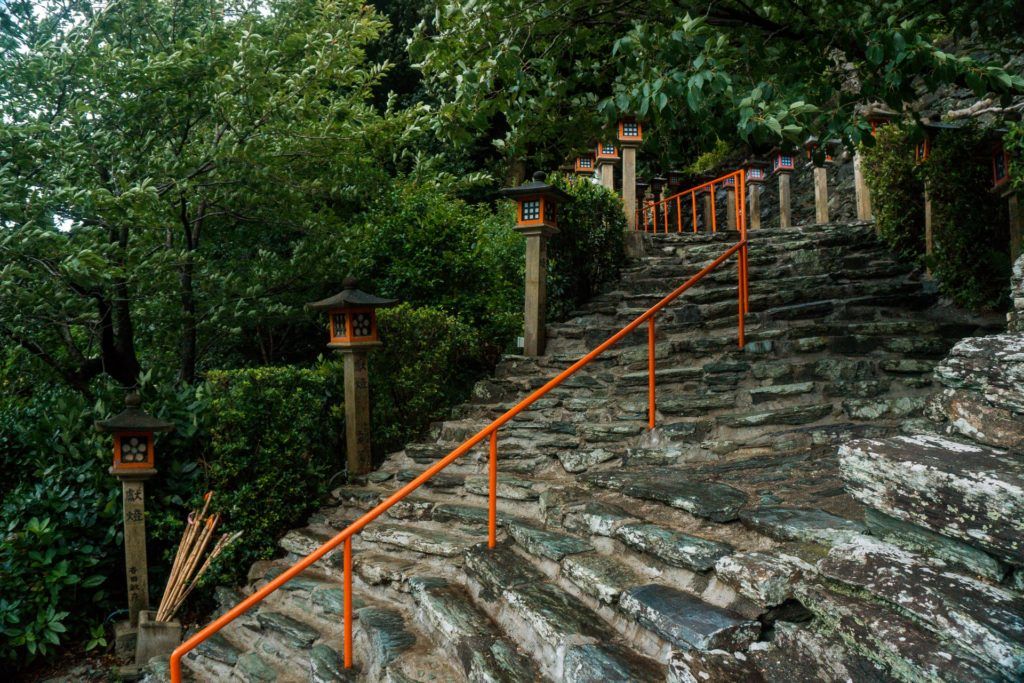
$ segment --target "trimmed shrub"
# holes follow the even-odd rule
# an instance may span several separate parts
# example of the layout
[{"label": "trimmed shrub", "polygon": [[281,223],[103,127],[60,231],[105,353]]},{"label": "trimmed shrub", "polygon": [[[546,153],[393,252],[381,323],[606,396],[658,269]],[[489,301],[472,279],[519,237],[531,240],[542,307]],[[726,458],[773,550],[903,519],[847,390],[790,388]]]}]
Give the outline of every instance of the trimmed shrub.
[{"label": "trimmed shrub", "polygon": [[225,514],[224,530],[243,530],[243,536],[223,554],[217,572],[211,572],[210,582],[239,584],[254,561],[275,555],[277,539],[317,509],[329,487],[331,475],[341,471],[344,455],[342,443],[344,432],[342,412],[343,372],[339,362],[324,362],[311,369],[288,366],[210,372],[207,383],[209,440],[205,458],[206,486],[215,493],[211,508]]},{"label": "trimmed shrub", "polygon": [[978,128],[969,127],[953,131],[945,131],[937,137],[928,161],[922,167],[929,184],[933,208],[934,257],[929,264],[938,280],[941,291],[962,306],[973,309],[1005,309],[1009,301],[1009,282],[1011,266],[1009,252],[1009,231],[1006,201],[991,192],[990,137]]},{"label": "trimmed shrub", "polygon": [[584,302],[600,291],[603,285],[617,278],[625,261],[624,238],[626,222],[621,199],[614,193],[584,178],[553,176],[551,183],[572,195],[572,201],[559,207],[559,233],[551,238],[548,249],[549,269],[547,285],[548,297],[548,315],[551,320],[563,319]]},{"label": "trimmed shrub", "polygon": [[490,362],[480,332],[468,322],[437,307],[414,308],[407,303],[394,308],[379,310],[379,324],[384,347],[370,356],[371,385],[373,408],[373,434],[376,459],[381,460],[384,454],[401,448],[425,429],[432,422],[447,417],[451,408],[466,398],[475,380],[489,369]]},{"label": "trimmed shrub", "polygon": [[899,257],[915,262],[923,260],[925,251],[923,184],[914,155],[915,145],[911,131],[894,124],[880,127],[875,134],[875,144],[869,147],[862,147],[863,169],[871,194],[872,211],[880,237]]}]

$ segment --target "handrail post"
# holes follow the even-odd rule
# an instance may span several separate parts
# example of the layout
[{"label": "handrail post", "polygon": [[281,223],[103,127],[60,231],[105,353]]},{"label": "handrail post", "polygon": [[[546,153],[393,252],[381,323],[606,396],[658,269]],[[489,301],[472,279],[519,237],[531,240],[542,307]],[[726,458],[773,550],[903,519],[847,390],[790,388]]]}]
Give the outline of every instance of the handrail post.
[{"label": "handrail post", "polygon": [[692,219],[693,227],[693,232],[695,235],[698,231],[698,218],[696,198],[696,192],[691,190],[690,194],[691,198]]},{"label": "handrail post", "polygon": [[344,540],[343,553],[344,590],[343,599],[344,659],[344,666],[347,670],[352,667],[353,661],[352,626],[352,537],[350,536]]},{"label": "handrail post", "polygon": [[497,478],[497,431],[496,429],[490,433],[489,456],[489,499],[488,544],[488,548],[494,548],[496,544],[496,540]]},{"label": "handrail post", "polygon": [[712,181],[709,188],[708,194],[710,202],[711,216],[711,231],[713,234],[717,232],[717,218],[716,203],[715,186]]},{"label": "handrail post", "polygon": [[677,228],[677,233],[681,233],[682,229],[681,203],[681,195],[677,194],[676,199],[676,206]]},{"label": "handrail post", "polygon": [[648,360],[648,368],[649,380],[648,384],[649,418],[648,416],[649,429],[655,428],[656,410],[656,384],[655,361],[656,354],[655,339],[655,316],[652,315],[648,321],[648,343],[649,347]]}]

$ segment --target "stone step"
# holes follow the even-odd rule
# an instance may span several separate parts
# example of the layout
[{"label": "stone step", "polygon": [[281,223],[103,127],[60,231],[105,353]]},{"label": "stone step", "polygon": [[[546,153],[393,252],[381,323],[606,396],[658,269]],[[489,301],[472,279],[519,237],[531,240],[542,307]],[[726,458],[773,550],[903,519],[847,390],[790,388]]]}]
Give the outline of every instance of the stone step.
[{"label": "stone step", "polygon": [[359,535],[366,541],[393,547],[419,554],[446,557],[455,557],[460,556],[479,539],[451,531],[406,523],[385,523],[377,522],[366,527]]},{"label": "stone step", "polygon": [[738,511],[747,501],[746,494],[731,486],[691,478],[684,471],[670,468],[651,468],[636,470],[621,469],[614,471],[588,473],[579,477],[580,481],[600,487],[610,489],[631,497],[659,502],[683,510],[695,516],[718,522],[726,522],[736,519]]},{"label": "stone step", "polygon": [[514,633],[547,676],[557,681],[661,681],[665,674],[655,662],[630,650],[604,621],[577,599],[544,580],[542,575],[513,553],[502,546],[490,550],[484,544],[473,547],[466,555],[466,569],[473,583],[474,595],[502,625],[506,632]]},{"label": "stone step", "polygon": [[905,680],[964,681],[1012,681],[1007,672],[993,669],[978,658],[959,647],[956,642],[941,638],[917,625],[912,621],[870,602],[829,590],[820,585],[811,585],[799,590],[800,601],[816,615],[820,628],[837,633],[848,646],[864,656],[880,661],[891,671]]},{"label": "stone step", "polygon": [[957,540],[1012,564],[1024,565],[1024,461],[1001,450],[936,436],[899,436],[891,439],[858,441],[842,446],[840,450],[841,473],[852,495],[861,502],[892,517],[924,528],[936,534]]},{"label": "stone step", "polygon": [[760,507],[740,512],[739,518],[745,526],[780,541],[791,541],[818,544],[828,546],[849,542],[861,536],[867,530],[863,523],[847,519],[816,509],[805,509],[789,507]]},{"label": "stone step", "polygon": [[954,642],[993,669],[1010,676],[1024,676],[1024,597],[987,583],[951,572],[943,562],[915,555],[892,545],[863,536],[849,543],[835,546],[817,565],[822,578],[847,591],[853,589],[863,598],[877,601],[905,615],[941,637]]},{"label": "stone step", "polygon": [[533,663],[514,642],[505,637],[498,628],[472,601],[463,589],[443,578],[431,576],[418,576],[409,580],[410,591],[419,609],[418,615],[434,638],[436,646],[455,653],[469,681],[500,681],[510,683],[531,683],[540,679]]},{"label": "stone step", "polygon": [[761,629],[759,623],[705,603],[699,599],[672,587],[658,584],[648,584],[624,591],[620,598],[621,608],[639,623],[660,636],[677,648],[704,650],[744,650],[757,639]]},{"label": "stone step", "polygon": [[671,566],[686,568],[698,572],[706,572],[713,568],[718,560],[732,553],[733,549],[730,545],[698,537],[655,524],[647,523],[621,525],[615,532],[615,537],[630,548],[649,555]]}]

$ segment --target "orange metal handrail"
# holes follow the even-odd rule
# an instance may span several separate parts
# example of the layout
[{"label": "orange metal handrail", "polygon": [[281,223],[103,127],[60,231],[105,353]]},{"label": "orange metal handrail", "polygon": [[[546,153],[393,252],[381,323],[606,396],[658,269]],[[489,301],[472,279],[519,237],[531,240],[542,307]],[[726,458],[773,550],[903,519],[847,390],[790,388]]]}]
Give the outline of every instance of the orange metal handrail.
[{"label": "orange metal handrail", "polygon": [[[740,169],[657,201],[646,202],[638,210],[638,219],[635,223],[636,231],[669,233],[669,217],[673,203],[675,207],[677,232],[682,233],[682,200],[689,195],[692,215],[693,232],[697,232],[698,217],[696,196],[705,191],[711,194],[711,214],[708,218],[711,233],[717,232],[717,210],[714,198],[717,187],[736,188],[737,197],[736,210],[738,214],[745,209],[745,172]],[[740,223],[737,219],[737,230],[740,230]],[[742,200],[744,207],[739,207]]]},{"label": "orange metal handrail", "polygon": [[736,202],[741,239],[649,309],[492,422],[332,538],[202,629],[176,648],[170,658],[171,683],[182,683],[182,657],[303,571],[343,544],[343,575],[344,661],[346,669],[352,666],[352,538],[370,523],[450,464],[489,437],[489,461],[488,546],[493,548],[496,542],[497,434],[499,429],[538,400],[644,323],[648,322],[648,397],[649,401],[648,424],[653,430],[656,416],[655,391],[655,315],[673,301],[732,256],[737,255],[738,279],[738,347],[743,348],[745,341],[744,316],[748,312],[747,259],[747,245],[744,213]]}]

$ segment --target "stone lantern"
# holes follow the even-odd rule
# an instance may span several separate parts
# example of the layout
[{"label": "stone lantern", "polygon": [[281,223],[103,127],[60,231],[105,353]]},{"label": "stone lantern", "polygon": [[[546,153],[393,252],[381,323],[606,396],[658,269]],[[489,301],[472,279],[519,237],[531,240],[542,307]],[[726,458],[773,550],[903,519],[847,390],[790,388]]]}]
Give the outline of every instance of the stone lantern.
[{"label": "stone lantern", "polygon": [[573,169],[575,173],[581,176],[591,177],[593,175],[595,168],[595,164],[593,156],[589,154],[585,155],[577,156],[575,160],[574,169]]},{"label": "stone lantern", "polygon": [[641,123],[634,119],[623,119],[618,122],[618,141],[622,151],[622,198],[629,231],[636,230],[638,218],[636,188],[636,158],[637,150],[643,140],[643,131]]},{"label": "stone lantern", "polygon": [[368,352],[381,345],[377,323],[377,309],[395,304],[398,300],[382,298],[358,289],[358,281],[350,276],[343,281],[343,290],[331,297],[307,304],[308,308],[327,313],[330,339],[328,347],[342,354],[344,361],[344,388],[347,468],[349,476],[359,476],[371,471],[372,463],[368,366]]},{"label": "stone lantern", "polygon": [[785,228],[792,226],[790,176],[795,169],[796,159],[793,153],[776,148],[771,155],[771,165],[773,174],[778,175],[779,191],[779,201],[780,227]]},{"label": "stone lantern", "polygon": [[597,145],[595,151],[595,155],[600,183],[604,187],[610,191],[614,192],[614,166],[620,159],[618,148],[612,143],[605,142]]},{"label": "stone lantern", "polygon": [[547,241],[550,236],[558,232],[558,208],[560,203],[570,200],[570,196],[560,189],[545,183],[546,174],[537,171],[531,181],[515,187],[501,189],[499,194],[517,201],[517,221],[515,229],[526,237],[524,333],[524,355],[537,356],[543,355],[545,344]]},{"label": "stone lantern", "polygon": [[748,190],[748,224],[751,229],[759,229],[761,225],[761,217],[760,198],[767,175],[767,162],[758,159],[748,158],[741,164],[745,174],[745,179]]},{"label": "stone lantern", "polygon": [[[154,433],[174,430],[173,424],[151,416],[141,409],[141,398],[133,391],[126,394],[124,410],[107,420],[95,422],[97,431],[113,434],[113,462],[108,471],[122,481],[124,538],[128,604],[128,626],[123,635],[129,639],[137,627],[140,611],[149,609],[147,554],[146,547],[144,481],[155,475]],[[130,644],[119,643],[118,648],[131,648]]]}]

